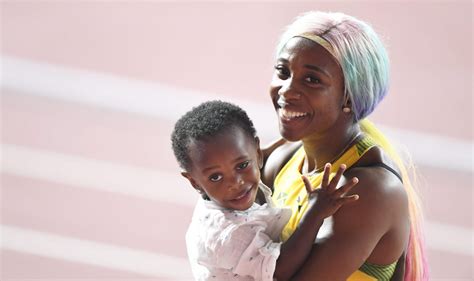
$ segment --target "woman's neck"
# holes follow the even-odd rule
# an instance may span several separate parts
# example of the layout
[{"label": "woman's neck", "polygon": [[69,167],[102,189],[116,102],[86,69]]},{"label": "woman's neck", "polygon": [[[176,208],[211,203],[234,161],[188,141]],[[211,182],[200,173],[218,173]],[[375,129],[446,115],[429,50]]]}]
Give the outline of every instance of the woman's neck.
[{"label": "woman's neck", "polygon": [[303,144],[306,156],[302,168],[301,172],[305,174],[308,173],[321,171],[326,163],[333,163],[344,154],[344,152],[352,146],[361,133],[360,128],[356,123],[345,130],[340,132],[329,132],[322,135],[315,136],[303,140]]}]

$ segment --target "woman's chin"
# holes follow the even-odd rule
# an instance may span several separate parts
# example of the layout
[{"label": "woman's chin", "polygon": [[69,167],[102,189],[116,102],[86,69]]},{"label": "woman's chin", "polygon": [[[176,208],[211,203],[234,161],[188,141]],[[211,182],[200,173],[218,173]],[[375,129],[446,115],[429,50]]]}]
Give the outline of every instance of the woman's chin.
[{"label": "woman's chin", "polygon": [[296,133],[289,130],[280,126],[280,134],[284,139],[288,141],[293,142],[301,140],[301,136],[297,135]]}]

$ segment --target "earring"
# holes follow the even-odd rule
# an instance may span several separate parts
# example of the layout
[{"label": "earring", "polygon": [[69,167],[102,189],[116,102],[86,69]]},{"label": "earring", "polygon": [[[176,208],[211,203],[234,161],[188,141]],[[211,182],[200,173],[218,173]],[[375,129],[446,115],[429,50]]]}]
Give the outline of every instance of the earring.
[{"label": "earring", "polygon": [[346,113],[350,113],[351,111],[350,107],[343,107],[343,112]]}]

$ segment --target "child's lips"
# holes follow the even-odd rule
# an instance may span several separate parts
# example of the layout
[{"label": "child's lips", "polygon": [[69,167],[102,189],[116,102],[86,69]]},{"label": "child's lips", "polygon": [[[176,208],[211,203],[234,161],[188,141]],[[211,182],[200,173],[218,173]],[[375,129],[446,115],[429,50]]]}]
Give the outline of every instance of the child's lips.
[{"label": "child's lips", "polygon": [[241,199],[245,197],[250,191],[253,188],[249,187],[251,188],[248,188],[244,190],[237,196],[233,199],[232,200],[232,201],[236,201]]}]

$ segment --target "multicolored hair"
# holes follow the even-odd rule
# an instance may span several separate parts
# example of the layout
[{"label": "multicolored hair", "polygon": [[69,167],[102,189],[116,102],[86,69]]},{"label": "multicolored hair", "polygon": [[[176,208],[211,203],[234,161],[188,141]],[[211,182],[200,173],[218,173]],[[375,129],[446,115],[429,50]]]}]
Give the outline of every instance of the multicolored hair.
[{"label": "multicolored hair", "polygon": [[285,45],[291,38],[306,33],[310,33],[320,37],[328,42],[333,47],[333,54],[341,67],[343,73],[346,98],[350,100],[355,121],[361,120],[371,113],[386,94],[388,90],[389,78],[389,62],[387,53],[382,43],[377,35],[369,25],[353,17],[340,13],[308,12],[298,17],[286,30],[282,35],[277,46],[277,56]]},{"label": "multicolored hair", "polygon": [[[369,25],[353,17],[340,13],[308,12],[297,18],[284,32],[277,47],[277,56],[291,38],[299,36],[307,38],[321,45],[321,38],[329,44],[330,51],[324,42],[323,47],[331,53],[341,67],[344,78],[346,98],[350,99],[355,122],[359,121],[362,131],[371,136],[389,155],[397,164],[402,174],[403,181],[409,200],[409,211],[411,228],[405,264],[405,281],[424,281],[429,279],[427,263],[421,224],[422,220],[421,207],[415,187],[411,182],[408,166],[413,172],[411,161],[406,159],[405,163],[384,135],[371,122],[364,118],[371,113],[388,92],[389,76],[389,62],[387,53],[380,39]],[[313,35],[318,40],[312,40]]]},{"label": "multicolored hair", "polygon": [[409,281],[422,281],[429,280],[428,267],[426,256],[422,223],[423,219],[420,202],[416,187],[412,183],[412,179],[416,180],[416,175],[411,159],[402,159],[394,147],[384,135],[381,131],[377,129],[375,125],[367,119],[365,119],[359,122],[362,131],[371,136],[395,162],[400,170],[406,192],[408,197],[409,203],[410,229],[410,233],[405,263],[405,276],[404,280]]}]

